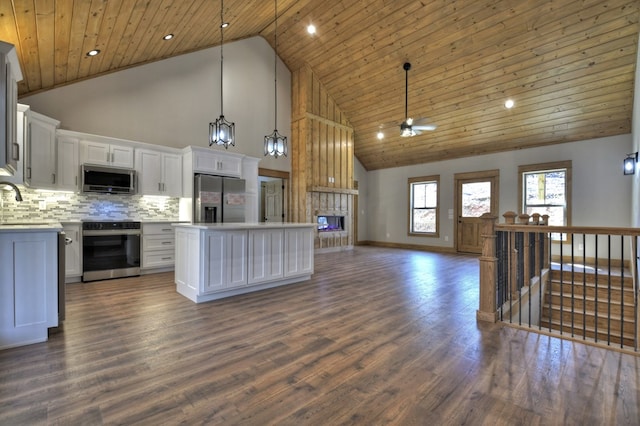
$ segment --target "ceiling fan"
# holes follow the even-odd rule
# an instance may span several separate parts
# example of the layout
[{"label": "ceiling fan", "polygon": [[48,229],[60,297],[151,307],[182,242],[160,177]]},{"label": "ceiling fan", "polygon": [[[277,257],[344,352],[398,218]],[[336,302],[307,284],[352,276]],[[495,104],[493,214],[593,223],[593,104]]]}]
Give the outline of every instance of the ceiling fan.
[{"label": "ceiling fan", "polygon": [[424,131],[431,131],[436,129],[435,124],[422,124],[426,119],[422,118],[418,119],[414,119],[408,116],[408,72],[411,68],[411,64],[407,62],[402,65],[406,75],[405,83],[405,120],[400,124],[401,136],[404,137],[410,137],[421,134]]}]

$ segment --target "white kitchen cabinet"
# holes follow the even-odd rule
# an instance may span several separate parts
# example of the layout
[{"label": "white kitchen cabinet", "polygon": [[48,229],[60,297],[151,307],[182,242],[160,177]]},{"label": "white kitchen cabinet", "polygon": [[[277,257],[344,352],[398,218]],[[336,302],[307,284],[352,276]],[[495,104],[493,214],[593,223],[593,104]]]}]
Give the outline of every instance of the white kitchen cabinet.
[{"label": "white kitchen cabinet", "polygon": [[249,238],[249,243],[248,248],[249,252],[248,275],[248,283],[253,284],[271,281],[284,277],[284,263],[283,259],[284,253],[284,233],[282,229],[259,229],[257,230],[249,230],[248,234]]},{"label": "white kitchen cabinet", "polygon": [[0,349],[46,341],[48,337],[47,328],[58,326],[57,253],[57,231],[35,232],[6,232],[0,232],[0,262],[3,266],[0,270]]},{"label": "white kitchen cabinet", "polygon": [[71,239],[70,244],[65,244],[65,276],[67,282],[78,281],[82,274],[82,252],[81,229],[81,225],[77,224],[63,223],[63,230],[67,238]]},{"label": "white kitchen cabinet", "polygon": [[57,174],[58,178],[56,187],[60,190],[78,192],[79,188],[80,180],[79,153],[79,140],[76,138],[62,135],[58,132],[57,137]]},{"label": "white kitchen cabinet", "polygon": [[0,41],[0,129],[2,129],[0,136],[0,175],[14,175],[18,170],[18,163],[21,155],[19,143],[17,137],[17,82],[23,79],[16,51],[14,46],[8,43]]},{"label": "white kitchen cabinet", "polygon": [[314,232],[313,228],[289,228],[284,230],[285,245],[284,266],[284,276],[289,277],[312,274],[314,271],[314,250],[313,246],[314,236]]},{"label": "white kitchen cabinet", "polygon": [[125,168],[134,168],[134,148],[131,146],[120,145],[88,140],[81,140],[80,144],[81,160],[81,164],[88,164],[101,165]]},{"label": "white kitchen cabinet", "polygon": [[24,141],[25,147],[25,184],[32,188],[45,189],[57,189],[57,183],[56,162],[57,156],[56,131],[59,126],[60,122],[30,110],[26,112],[27,122],[27,130]]},{"label": "white kitchen cabinet", "polygon": [[182,197],[182,156],[178,154],[167,153],[145,149],[136,149],[136,168],[138,172],[138,192],[142,195],[160,195],[174,197]]},{"label": "white kitchen cabinet", "polygon": [[228,231],[226,232],[214,232],[206,233],[203,240],[204,246],[203,254],[204,258],[209,260],[204,262],[204,280],[202,284],[202,293],[209,293],[231,288],[241,287],[247,284],[247,231]]},{"label": "white kitchen cabinet", "polygon": [[154,223],[142,223],[142,260],[141,269],[145,270],[154,269],[173,270],[175,262],[175,233],[173,227],[168,223],[164,224]]},{"label": "white kitchen cabinet", "polygon": [[195,158],[194,156],[194,173],[204,173],[227,176],[240,177],[242,173],[242,158],[231,156],[224,153],[217,153],[210,151],[200,152]]}]

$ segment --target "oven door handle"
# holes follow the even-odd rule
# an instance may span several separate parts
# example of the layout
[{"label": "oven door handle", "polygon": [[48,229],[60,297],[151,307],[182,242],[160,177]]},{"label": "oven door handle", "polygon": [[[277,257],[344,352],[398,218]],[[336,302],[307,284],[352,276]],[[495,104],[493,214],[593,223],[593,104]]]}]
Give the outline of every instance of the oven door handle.
[{"label": "oven door handle", "polygon": [[124,235],[141,235],[141,230],[137,229],[121,229],[115,230],[83,230],[83,236],[103,236]]}]

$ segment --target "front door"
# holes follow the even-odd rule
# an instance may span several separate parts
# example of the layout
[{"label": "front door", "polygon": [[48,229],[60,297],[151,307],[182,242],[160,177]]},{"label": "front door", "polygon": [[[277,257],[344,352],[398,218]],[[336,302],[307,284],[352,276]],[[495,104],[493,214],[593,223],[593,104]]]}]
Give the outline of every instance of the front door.
[{"label": "front door", "polygon": [[492,170],[484,172],[465,173],[455,174],[457,200],[456,205],[457,223],[456,232],[457,238],[456,242],[457,252],[473,253],[480,254],[482,250],[482,241],[480,233],[481,227],[481,215],[487,212],[497,216],[499,170]]}]

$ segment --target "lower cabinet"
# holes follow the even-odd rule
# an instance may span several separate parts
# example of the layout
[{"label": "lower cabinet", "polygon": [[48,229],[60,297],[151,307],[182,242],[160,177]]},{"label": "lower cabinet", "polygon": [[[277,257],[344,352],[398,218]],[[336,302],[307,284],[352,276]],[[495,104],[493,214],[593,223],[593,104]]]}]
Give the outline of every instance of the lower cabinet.
[{"label": "lower cabinet", "polygon": [[248,231],[249,241],[248,249],[250,262],[248,264],[248,284],[254,284],[279,279],[284,277],[284,234],[282,229],[268,229],[264,230],[252,230]]},{"label": "lower cabinet", "polygon": [[142,223],[142,246],[141,269],[145,270],[154,269],[160,269],[169,270],[174,268],[175,262],[175,235],[173,227],[168,223],[164,224],[154,223]]},{"label": "lower cabinet", "polygon": [[0,270],[0,349],[46,341],[48,337],[48,328],[58,326],[57,255],[57,231],[55,232],[32,232],[0,233],[0,262],[3,266]]},{"label": "lower cabinet", "polygon": [[285,242],[286,248],[284,262],[284,275],[287,277],[310,274],[314,273],[314,248],[313,244],[314,238],[314,230],[311,228],[292,228],[284,230]]},{"label": "lower cabinet", "polygon": [[175,279],[178,292],[196,303],[310,279],[313,270],[313,226],[289,228],[285,226],[259,227],[248,229],[234,229],[212,226],[196,226],[184,224],[176,226],[176,267]]},{"label": "lower cabinet", "polygon": [[209,261],[204,262],[204,279],[202,289],[203,294],[247,285],[247,231],[227,231],[225,232],[209,232],[204,235],[204,246],[203,257]]}]

